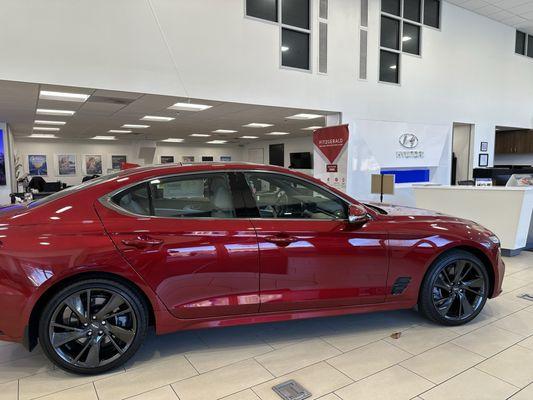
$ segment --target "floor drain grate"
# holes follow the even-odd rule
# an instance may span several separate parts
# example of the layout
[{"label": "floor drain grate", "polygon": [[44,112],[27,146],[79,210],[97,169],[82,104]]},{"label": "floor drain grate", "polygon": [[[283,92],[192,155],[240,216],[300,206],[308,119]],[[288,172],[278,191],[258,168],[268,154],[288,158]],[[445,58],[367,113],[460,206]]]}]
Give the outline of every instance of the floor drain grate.
[{"label": "floor drain grate", "polygon": [[516,297],[531,301],[533,301],[533,295],[525,293],[520,295],[519,295]]},{"label": "floor drain grate", "polygon": [[311,397],[311,393],[309,392],[294,380],[290,380],[285,382],[284,382],[277,385],[272,388],[282,399],[287,400],[302,400]]}]

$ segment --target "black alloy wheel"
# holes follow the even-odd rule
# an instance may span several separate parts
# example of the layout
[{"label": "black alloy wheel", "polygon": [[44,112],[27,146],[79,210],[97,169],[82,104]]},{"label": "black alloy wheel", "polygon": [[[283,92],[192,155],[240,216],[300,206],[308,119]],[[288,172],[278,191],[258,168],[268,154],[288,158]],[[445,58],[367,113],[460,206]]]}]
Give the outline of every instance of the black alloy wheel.
[{"label": "black alloy wheel", "polygon": [[453,251],[435,262],[431,267],[422,285],[419,302],[419,309],[426,316],[436,322],[447,325],[460,325],[468,322],[475,318],[481,311],[488,297],[489,285],[488,275],[485,267],[478,258],[471,254],[463,251]]},{"label": "black alloy wheel", "polygon": [[73,284],[54,296],[46,306],[40,321],[39,338],[45,354],[56,364],[62,368],[74,372],[91,374],[104,372],[121,364],[134,354],[143,341],[147,327],[147,307],[137,294],[129,288],[118,283],[105,280],[91,280]]}]

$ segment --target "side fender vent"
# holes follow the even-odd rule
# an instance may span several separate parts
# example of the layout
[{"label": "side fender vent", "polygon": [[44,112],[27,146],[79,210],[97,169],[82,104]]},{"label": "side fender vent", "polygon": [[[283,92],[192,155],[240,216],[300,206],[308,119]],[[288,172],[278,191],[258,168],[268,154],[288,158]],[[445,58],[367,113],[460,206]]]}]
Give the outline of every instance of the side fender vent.
[{"label": "side fender vent", "polygon": [[391,290],[392,295],[399,295],[403,293],[410,283],[412,278],[410,277],[398,277],[392,287],[392,292]]}]

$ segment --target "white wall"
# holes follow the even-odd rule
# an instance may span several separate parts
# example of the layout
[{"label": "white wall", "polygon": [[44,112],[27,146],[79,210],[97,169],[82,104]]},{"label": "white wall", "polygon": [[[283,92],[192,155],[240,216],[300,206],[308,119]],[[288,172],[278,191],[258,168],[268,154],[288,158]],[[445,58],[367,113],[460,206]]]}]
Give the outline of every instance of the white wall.
[{"label": "white wall", "polygon": [[[368,81],[357,80],[359,1],[329,0],[329,62],[327,75],[289,70],[279,68],[279,26],[244,17],[244,0],[152,0],[173,57],[168,52],[146,0],[96,0],[89,2],[74,2],[70,0],[50,0],[43,2],[24,0],[0,0],[3,20],[3,34],[0,38],[0,52],[3,56],[0,79],[4,79],[123,90],[270,105],[342,111],[343,122],[352,123],[360,119],[448,125],[459,122],[475,124],[474,154],[473,163],[477,162],[480,141],[489,141],[490,164],[493,159],[495,125],[533,128],[533,60],[514,54],[515,34],[514,29],[443,1],[441,30],[422,28],[422,57],[402,55],[401,86],[377,83],[379,46],[379,1],[370,1]],[[317,45],[317,20],[313,19],[313,63],[316,67]],[[318,1],[312,1],[316,18]],[[179,77],[172,63],[172,57],[176,60]]]},{"label": "white wall", "polygon": [[526,153],[522,154],[495,154],[494,163],[498,165],[533,165],[533,153]]},{"label": "white wall", "polygon": [[[152,146],[154,142],[100,141],[60,140],[43,139],[39,140],[18,138],[15,143],[15,153],[21,157],[23,164],[24,171],[28,173],[28,155],[47,155],[48,175],[44,178],[48,181],[54,181],[59,180],[70,185],[79,184],[85,173],[83,166],[84,160],[84,155],[102,155],[102,164],[103,173],[112,168],[111,161],[111,155],[126,155],[128,162],[141,164],[160,163],[160,156],[174,156],[175,162],[182,162],[182,156],[195,156],[195,161],[201,161],[201,156],[213,156],[215,161],[220,161],[220,156],[231,156],[233,161],[242,161],[242,148],[234,146],[223,147],[219,146],[206,146],[202,147],[158,143],[153,160],[147,160],[139,159],[139,147]],[[58,175],[57,158],[61,154],[77,154],[77,174],[73,176],[62,176]]]}]

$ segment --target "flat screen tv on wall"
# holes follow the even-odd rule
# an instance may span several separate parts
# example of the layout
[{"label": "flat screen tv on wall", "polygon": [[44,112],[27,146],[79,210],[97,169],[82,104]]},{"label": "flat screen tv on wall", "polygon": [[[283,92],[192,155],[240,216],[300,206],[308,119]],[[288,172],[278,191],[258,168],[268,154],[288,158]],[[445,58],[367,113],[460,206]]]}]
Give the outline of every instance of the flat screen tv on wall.
[{"label": "flat screen tv on wall", "polygon": [[290,153],[290,168],[295,169],[312,169],[312,160],[311,153],[309,152],[302,152],[298,153]]}]

